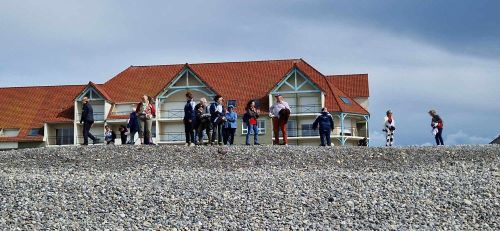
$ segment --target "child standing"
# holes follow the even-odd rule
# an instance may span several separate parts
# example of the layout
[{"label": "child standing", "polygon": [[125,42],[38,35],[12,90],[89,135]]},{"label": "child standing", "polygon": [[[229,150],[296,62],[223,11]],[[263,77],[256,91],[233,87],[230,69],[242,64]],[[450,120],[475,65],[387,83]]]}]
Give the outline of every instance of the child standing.
[{"label": "child standing", "polygon": [[391,109],[386,112],[386,116],[384,119],[384,127],[383,131],[386,132],[386,146],[393,146],[394,140],[394,132],[396,128],[395,127],[395,123]]}]

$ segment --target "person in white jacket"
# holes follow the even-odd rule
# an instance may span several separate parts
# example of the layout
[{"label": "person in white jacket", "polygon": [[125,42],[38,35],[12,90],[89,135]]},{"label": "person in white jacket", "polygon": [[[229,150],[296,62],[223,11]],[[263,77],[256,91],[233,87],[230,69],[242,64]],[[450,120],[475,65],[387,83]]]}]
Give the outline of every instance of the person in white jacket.
[{"label": "person in white jacket", "polygon": [[390,110],[388,110],[384,119],[384,126],[383,131],[386,132],[386,146],[393,146],[394,140],[395,122],[395,121],[392,115],[392,111]]}]

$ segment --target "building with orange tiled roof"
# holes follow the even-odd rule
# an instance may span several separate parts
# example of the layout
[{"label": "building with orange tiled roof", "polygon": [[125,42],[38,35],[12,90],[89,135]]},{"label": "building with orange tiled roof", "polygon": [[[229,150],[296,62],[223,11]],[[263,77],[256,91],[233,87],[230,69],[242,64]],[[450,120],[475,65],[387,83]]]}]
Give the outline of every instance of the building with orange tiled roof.
[{"label": "building with orange tiled roof", "polygon": [[331,135],[335,145],[356,145],[358,140],[369,137],[368,126],[369,121],[368,102],[369,97],[368,74],[340,75],[324,75],[302,59],[280,60],[164,65],[142,66],[131,66],[101,85],[90,82],[86,85],[22,87],[0,88],[0,149],[48,146],[53,145],[73,145],[82,143],[82,127],[79,123],[83,97],[88,97],[93,105],[95,122],[91,132],[101,138],[104,131],[104,125],[109,124],[116,130],[119,126],[127,123],[127,119],[134,106],[144,94],[152,96],[156,100],[157,115],[153,122],[153,132],[154,142],[161,144],[184,144],[184,130],[182,122],[186,91],[193,92],[196,101],[205,96],[210,102],[216,94],[223,95],[227,105],[234,105],[239,116],[238,127],[235,139],[235,144],[244,144],[244,137],[247,131],[241,120],[246,103],[251,99],[256,100],[262,116],[258,119],[260,141],[264,144],[272,144],[272,121],[267,115],[274,99],[273,94],[281,94],[290,105],[292,114],[288,124],[289,143],[297,145],[319,145],[319,132],[312,129],[312,123],[323,107],[327,107],[334,117],[335,128]]}]

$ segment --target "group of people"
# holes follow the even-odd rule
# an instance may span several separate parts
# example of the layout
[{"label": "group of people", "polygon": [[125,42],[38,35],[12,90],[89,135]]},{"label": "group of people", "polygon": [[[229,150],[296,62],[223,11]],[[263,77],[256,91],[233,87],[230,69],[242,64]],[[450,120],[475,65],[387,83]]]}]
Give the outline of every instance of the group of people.
[{"label": "group of people", "polygon": [[[213,145],[233,145],[235,132],[237,127],[237,121],[238,117],[233,105],[229,105],[226,109],[223,103],[223,97],[219,95],[215,96],[213,102],[208,106],[206,98],[201,98],[198,104],[194,102],[192,93],[188,92],[185,97],[187,101],[184,107],[184,116],[183,120],[184,124],[186,139],[185,145],[188,146],[208,144]],[[289,104],[285,102],[281,94],[275,94],[276,101],[269,109],[269,115],[272,119],[273,125],[274,136],[273,145],[288,145],[287,123],[291,112]],[[253,134],[253,145],[260,145],[259,140],[259,126],[258,119],[260,116],[260,111],[256,106],[255,100],[250,100],[246,105],[244,114],[242,120],[247,130],[245,141],[245,145],[251,145],[250,139]],[[327,108],[323,108],[320,117],[319,115],[313,124],[313,129],[319,129],[322,146],[331,146],[331,141],[330,134],[334,127],[333,119]],[[203,143],[203,135],[204,131],[208,137],[208,143]],[[280,142],[280,131],[282,133],[282,142]]]},{"label": "group of people", "polygon": [[[431,123],[432,133],[435,137],[436,145],[444,145],[444,142],[442,136],[444,125],[443,126],[443,121],[439,115],[438,115],[436,110],[431,110],[428,112],[432,119],[431,118]],[[384,119],[384,123],[383,127],[384,127],[382,131],[386,133],[386,146],[393,146],[394,142],[394,133],[396,129],[395,125],[395,121],[391,110],[388,110]]]},{"label": "group of people", "polygon": [[[154,144],[152,138],[152,120],[156,115],[156,110],[153,98],[144,94],[134,111],[130,113],[127,126],[121,124],[119,130],[122,144],[135,144],[135,136],[138,132],[141,144]],[[88,145],[89,137],[93,142],[93,144],[99,143],[100,139],[94,136],[90,131],[91,128],[94,122],[93,109],[87,97],[82,98],[82,112],[80,121],[83,125],[83,141],[82,145]],[[116,134],[109,125],[105,125],[104,140],[107,144],[114,144],[117,137]]]},{"label": "group of people", "polygon": [[[226,108],[223,103],[224,100],[222,96],[216,95],[213,102],[209,104],[205,98],[201,98],[198,104],[193,100],[193,96],[191,92],[186,92],[186,99],[187,101],[184,107],[184,115],[183,120],[185,131],[186,146],[203,145],[233,145],[237,124],[238,117],[234,105],[230,105]],[[278,129],[282,130],[284,146],[288,144],[286,128],[286,123],[290,114],[290,108],[281,95],[276,95],[277,102],[271,106],[270,115],[273,119],[275,134],[275,144],[279,143]],[[259,140],[259,128],[258,119],[260,116],[260,111],[256,106],[255,100],[250,100],[246,105],[244,114],[242,119],[247,129],[245,140],[245,145],[251,145],[250,139],[253,134],[253,145],[260,145]],[[207,133],[208,143],[203,142],[204,133]]]},{"label": "group of people", "polygon": [[184,107],[184,114],[183,121],[185,130],[186,146],[203,145],[204,144],[204,131],[207,135],[208,140],[207,144],[231,145],[234,144],[234,137],[237,126],[237,116],[233,105],[229,105],[227,111],[223,104],[223,97],[219,95],[215,95],[213,103],[209,104],[208,103],[206,98],[201,98],[198,104],[196,103],[191,92],[187,92],[186,97],[187,101]]},{"label": "group of people", "polygon": [[[233,145],[237,124],[238,116],[233,105],[224,106],[224,97],[216,95],[213,102],[209,104],[206,98],[202,98],[196,103],[191,92],[187,92],[183,118],[186,146],[203,145]],[[130,113],[127,126],[121,124],[119,130],[122,144],[136,144],[135,136],[138,132],[141,144],[154,144],[152,138],[152,121],[156,114],[156,110],[153,98],[144,94],[134,111]],[[290,107],[281,94],[275,94],[276,101],[269,109],[269,115],[272,119],[274,135],[273,145],[288,145],[287,123],[290,115]],[[259,122],[260,112],[254,100],[250,100],[246,105],[242,120],[247,130],[245,145],[251,145],[250,139],[253,134],[253,145],[259,145]],[[325,106],[313,123],[313,130],[318,129],[322,146],[331,146],[331,133],[335,127],[332,115]],[[82,101],[83,105],[80,123],[83,123],[83,145],[88,145],[89,137],[95,144],[101,141],[90,133],[90,129],[94,123],[93,110],[88,98],[84,97]],[[386,135],[386,146],[393,146],[396,127],[392,111],[388,110],[384,119],[383,131]],[[430,110],[432,132],[438,145],[444,145],[442,136],[443,130],[443,121],[435,110]],[[114,144],[117,136],[110,126],[106,124],[104,138],[106,144]],[[367,146],[367,138],[358,141],[358,146]],[[204,134],[207,134],[207,142],[204,142]],[[282,136],[282,142],[280,142],[280,131]]]}]

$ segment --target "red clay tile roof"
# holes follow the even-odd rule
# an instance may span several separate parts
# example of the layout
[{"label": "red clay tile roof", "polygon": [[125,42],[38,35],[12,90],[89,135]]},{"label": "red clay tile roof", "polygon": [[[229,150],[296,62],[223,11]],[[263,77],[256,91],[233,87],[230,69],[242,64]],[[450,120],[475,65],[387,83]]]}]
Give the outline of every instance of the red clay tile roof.
[{"label": "red clay tile roof", "polygon": [[244,105],[251,99],[259,99],[262,103],[261,110],[267,112],[268,106],[268,94],[295,66],[311,79],[326,95],[326,105],[330,111],[341,111],[355,113],[368,114],[368,112],[355,102],[353,105],[344,105],[339,96],[351,97],[350,95],[343,92],[335,86],[331,86],[326,77],[302,59],[289,59],[287,60],[276,60],[256,61],[186,64],[143,66],[131,66],[104,84],[102,86],[114,102],[126,103],[129,102],[137,102],[143,94],[154,96],[158,95],[163,89],[167,87],[184,68],[190,69],[215,92],[221,95],[227,100],[237,100],[239,106],[236,111],[241,114],[244,109]]},{"label": "red clay tile roof", "polygon": [[167,65],[145,66],[132,66],[126,69],[105,83],[101,85],[105,90],[111,99],[115,102],[139,102],[141,98],[144,94],[154,97],[163,90],[168,83],[181,71],[185,65],[183,64],[178,64],[176,65]]},{"label": "red clay tile roof", "polygon": [[0,128],[19,128],[20,132],[16,138],[8,137],[0,137],[0,141],[28,141],[33,140],[40,141],[44,138],[41,136],[28,136],[28,131],[32,128],[42,128],[45,121],[58,122],[72,122],[74,118],[74,105],[73,100],[75,96],[85,88],[85,85],[69,85],[65,86],[55,86],[23,87],[0,88]]},{"label": "red clay tile roof", "polygon": [[348,75],[332,75],[326,76],[328,81],[329,82],[344,92],[350,97],[369,97],[368,74],[350,74]]}]

